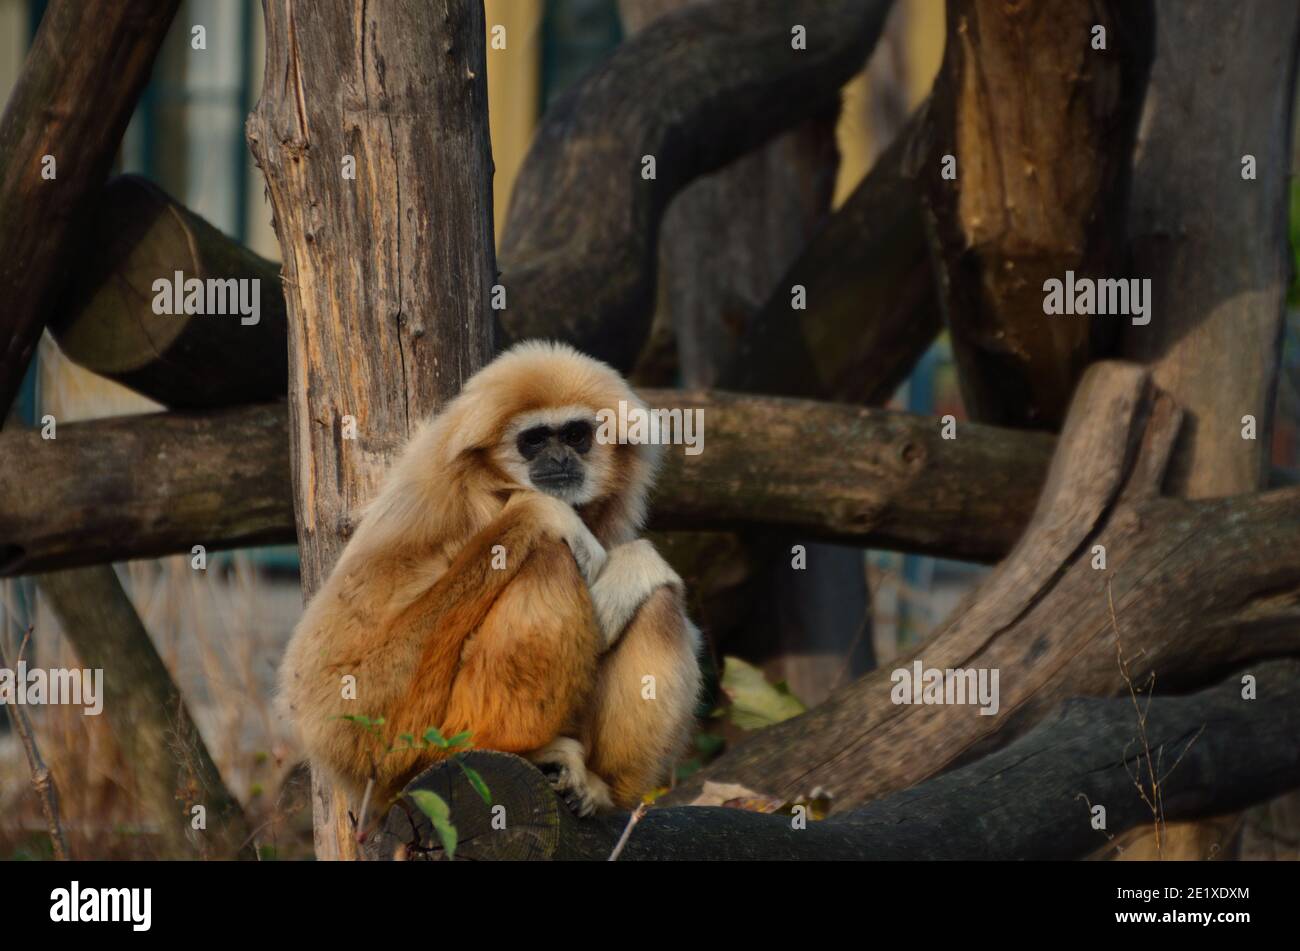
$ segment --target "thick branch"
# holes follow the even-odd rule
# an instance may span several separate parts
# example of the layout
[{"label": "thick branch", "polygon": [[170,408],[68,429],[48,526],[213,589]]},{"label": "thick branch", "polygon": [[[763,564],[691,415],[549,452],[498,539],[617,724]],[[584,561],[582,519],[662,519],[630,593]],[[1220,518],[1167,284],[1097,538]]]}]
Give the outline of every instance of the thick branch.
[{"label": "thick branch", "polygon": [[[853,810],[795,829],[790,817],[715,807],[652,808],[635,827],[620,858],[625,860],[918,859],[1008,860],[1080,858],[1107,841],[1106,834],[1093,828],[1090,805],[1104,805],[1109,835],[1154,821],[1134,782],[1144,775],[1146,749],[1136,742],[1138,726],[1131,698],[1067,700],[1033,730],[1004,749],[970,765]],[[1187,819],[1236,809],[1300,785],[1300,746],[1293,741],[1300,724],[1300,661],[1274,661],[1243,671],[1257,678],[1258,700],[1244,700],[1238,677],[1191,696],[1155,698],[1144,724],[1151,759],[1159,762],[1163,820]],[[477,859],[607,859],[626,823],[626,814],[585,821],[574,819],[550,791],[544,777],[525,761],[497,753],[472,753],[468,757],[510,819],[504,830],[493,827],[492,815],[454,765],[442,764],[417,777],[407,789],[432,789],[450,803],[459,835],[458,857]],[[427,822],[413,806],[391,810],[384,830],[367,846],[375,858],[390,858],[399,844],[415,842],[404,851],[407,860],[440,856]]]},{"label": "thick branch", "polygon": [[1161,688],[1198,685],[1227,665],[1300,650],[1295,618],[1300,586],[1300,490],[1290,489],[1201,502],[1159,497],[1158,490],[1180,418],[1167,397],[1154,395],[1145,372],[1130,365],[1102,363],[1091,367],[1081,382],[1032,520],[1010,555],[980,584],[950,622],[898,667],[975,668],[1001,671],[1000,705],[996,715],[979,715],[969,706],[896,704],[890,670],[880,670],[838,692],[811,712],[760,732],[679,787],[673,798],[689,797],[704,780],[734,781],[785,797],[819,784],[836,792],[847,806],[902,789],[1009,740],[1066,697],[1079,694],[1112,695],[1127,689],[1116,662],[1116,639],[1107,604],[1112,592],[1125,654],[1137,682],[1155,675]]},{"label": "thick branch", "polygon": [[[722,376],[719,385],[730,390],[877,405],[883,404],[906,378],[941,328],[941,315],[935,277],[928,249],[914,155],[926,150],[927,109],[922,106],[843,205],[809,241],[743,339],[736,359]],[[806,291],[806,310],[792,310],[792,290],[797,285]]]},{"label": "thick branch", "polygon": [[53,304],[61,291],[62,270],[75,254],[83,205],[104,182],[140,93],[148,79],[156,54],[179,5],[179,0],[51,0],[0,123],[0,301],[0,421],[8,412]]},{"label": "thick branch", "polygon": [[[953,441],[942,439],[934,419],[843,405],[649,389],[642,393],[654,408],[704,410],[703,452],[686,456],[683,446],[668,446],[651,513],[656,528],[736,528],[754,524],[783,527],[816,538],[990,561],[1008,550],[1027,521],[1052,450],[1053,437],[968,424]],[[164,413],[62,425],[52,441],[31,430],[0,434],[0,574],[15,574],[190,550],[197,543],[212,549],[293,540],[294,520],[290,489],[287,426],[282,405],[230,409],[208,415]]]},{"label": "thick branch", "polygon": [[[501,318],[504,340],[550,335],[569,341],[627,371],[645,342],[653,310],[658,223],[671,198],[692,179],[716,169],[831,104],[872,48],[890,5],[889,0],[728,0],[692,6],[656,21],[621,46],[604,64],[580,81],[548,110],[514,189],[500,257],[508,305]],[[806,28],[806,49],[795,48],[793,28]],[[643,158],[654,157],[654,178],[643,178]]]}]

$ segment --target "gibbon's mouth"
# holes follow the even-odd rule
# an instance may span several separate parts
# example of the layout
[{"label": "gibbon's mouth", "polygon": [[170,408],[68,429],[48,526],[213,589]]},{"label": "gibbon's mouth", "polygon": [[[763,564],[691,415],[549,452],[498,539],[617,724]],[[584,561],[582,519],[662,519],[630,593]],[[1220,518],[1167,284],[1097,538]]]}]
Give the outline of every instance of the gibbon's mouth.
[{"label": "gibbon's mouth", "polygon": [[568,471],[559,471],[555,472],[535,474],[531,476],[531,480],[539,489],[550,490],[569,490],[581,487],[584,481],[584,476],[580,473]]}]

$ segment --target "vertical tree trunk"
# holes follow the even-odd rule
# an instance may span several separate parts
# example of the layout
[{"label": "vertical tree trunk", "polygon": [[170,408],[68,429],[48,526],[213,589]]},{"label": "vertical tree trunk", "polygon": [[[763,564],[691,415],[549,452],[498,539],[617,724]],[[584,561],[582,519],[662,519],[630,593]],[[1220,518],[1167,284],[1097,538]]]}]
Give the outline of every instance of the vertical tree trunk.
[{"label": "vertical tree trunk", "polygon": [[[393,0],[357,7],[342,0],[306,4],[264,0],[267,46],[264,89],[247,127],[250,144],[267,179],[282,254],[289,319],[289,395],[293,477],[304,596],[310,598],[334,562],[390,460],[419,421],[448,399],[493,352],[487,299],[495,272],[482,3],[457,0]],[[339,798],[317,778],[313,783],[317,855],[323,859],[353,856],[353,829]]]},{"label": "vertical tree trunk", "polygon": [[[1187,415],[1165,487],[1170,494],[1204,499],[1260,489],[1268,462],[1283,316],[1290,274],[1287,234],[1294,100],[1300,39],[1300,7],[1291,0],[1261,0],[1248,6],[1157,1],[1157,49],[1134,164],[1129,232],[1136,278],[1151,278],[1154,307],[1150,324],[1125,328],[1124,355],[1149,362],[1155,383],[1172,396]],[[1163,849],[1166,858],[1203,858],[1226,853],[1235,823],[1191,823],[1172,829]],[[1148,835],[1144,844],[1128,849],[1127,857],[1153,857],[1155,844]],[[1245,415],[1255,418],[1255,439],[1242,438]],[[1246,155],[1253,157],[1255,178],[1244,177]]]},{"label": "vertical tree trunk", "polygon": [[1044,282],[1074,272],[1082,278],[1119,277],[1124,266],[1125,207],[1131,149],[1152,53],[1151,0],[1046,0],[1012,3],[1001,0],[949,0],[947,47],[932,105],[936,142],[927,167],[948,321],[965,405],[970,417],[985,422],[1052,429],[1059,425],[1081,371],[1112,344],[1117,319],[1044,314]]}]

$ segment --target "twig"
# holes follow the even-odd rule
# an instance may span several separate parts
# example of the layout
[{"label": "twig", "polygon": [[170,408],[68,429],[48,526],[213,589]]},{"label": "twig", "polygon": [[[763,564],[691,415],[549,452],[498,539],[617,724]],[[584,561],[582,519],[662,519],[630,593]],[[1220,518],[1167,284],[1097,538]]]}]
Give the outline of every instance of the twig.
[{"label": "twig", "polygon": [[[361,804],[355,832],[355,839],[358,844],[363,844],[367,838],[366,819],[375,782],[373,777],[368,779]],[[361,850],[358,850],[358,858],[361,859]]]},{"label": "twig", "polygon": [[[57,861],[68,861],[69,852],[61,825],[58,792],[55,782],[39,751],[30,722],[22,705],[15,704],[4,704],[12,724],[22,743],[32,777],[32,785],[40,799],[51,841],[54,857]],[[22,662],[32,631],[29,625],[18,650],[18,663]],[[2,644],[0,646],[0,667],[7,667]]]},{"label": "twig", "polygon": [[[1150,703],[1154,695],[1155,672],[1152,672],[1146,683],[1147,698],[1145,706],[1139,704],[1137,695],[1122,648],[1113,597],[1111,579],[1107,578],[1107,596],[1110,618],[1116,641],[1117,660],[1121,675],[1127,685],[1138,719],[1139,739],[1143,748],[1136,774],[1130,773],[1142,799],[1152,813],[1157,856],[1163,858],[1163,831],[1165,827],[1163,803],[1163,784],[1181,762],[1187,752],[1204,731],[1205,725],[1190,739],[1167,772],[1163,770],[1163,743],[1158,753],[1160,770],[1153,763],[1146,727]],[[1141,763],[1144,758],[1150,786],[1149,790],[1144,787],[1141,780]],[[1124,756],[1127,762],[1127,747]]]},{"label": "twig", "polygon": [[623,850],[629,838],[634,827],[644,815],[646,811],[646,807],[645,803],[641,803],[631,815],[625,828],[609,857],[608,861],[616,861]]}]

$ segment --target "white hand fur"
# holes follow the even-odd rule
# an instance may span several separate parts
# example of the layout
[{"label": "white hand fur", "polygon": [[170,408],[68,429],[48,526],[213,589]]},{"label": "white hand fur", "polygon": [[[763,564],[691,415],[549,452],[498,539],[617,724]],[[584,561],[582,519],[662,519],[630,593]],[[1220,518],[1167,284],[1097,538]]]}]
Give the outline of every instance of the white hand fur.
[{"label": "white hand fur", "polygon": [[605,636],[606,651],[613,646],[646,600],[658,589],[666,585],[674,586],[680,593],[683,589],[683,582],[647,539],[638,539],[615,547],[609,551],[603,568],[590,590],[598,621]]},{"label": "white hand fur", "polygon": [[522,504],[529,505],[548,532],[568,545],[588,586],[592,585],[606,564],[607,554],[605,549],[571,506],[562,500],[540,493],[527,492],[514,495],[507,506]]}]

